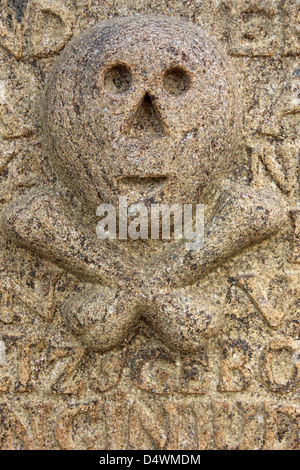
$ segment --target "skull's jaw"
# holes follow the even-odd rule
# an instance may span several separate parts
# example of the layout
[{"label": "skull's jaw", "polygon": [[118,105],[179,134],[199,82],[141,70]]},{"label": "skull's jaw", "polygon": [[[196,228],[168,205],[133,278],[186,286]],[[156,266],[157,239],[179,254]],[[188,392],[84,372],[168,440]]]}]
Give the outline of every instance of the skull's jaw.
[{"label": "skull's jaw", "polygon": [[[126,196],[131,204],[138,203],[150,204],[161,203],[174,204],[207,203],[220,185],[224,171],[224,167],[228,158],[223,158],[219,164],[218,149],[212,154],[208,141],[199,141],[197,135],[184,139],[182,135],[169,137],[133,139],[123,138],[108,139],[105,145],[100,148],[95,152],[83,157],[85,167],[90,171],[91,181],[100,196],[101,201],[105,203],[117,204],[119,196]],[[194,148],[198,148],[195,154]]]},{"label": "skull's jaw", "polygon": [[117,183],[121,194],[128,197],[131,202],[141,202],[150,203],[157,202],[161,200],[165,190],[167,189],[170,178],[169,176],[161,175],[153,175],[149,174],[148,176],[137,176],[131,175],[120,178]]}]

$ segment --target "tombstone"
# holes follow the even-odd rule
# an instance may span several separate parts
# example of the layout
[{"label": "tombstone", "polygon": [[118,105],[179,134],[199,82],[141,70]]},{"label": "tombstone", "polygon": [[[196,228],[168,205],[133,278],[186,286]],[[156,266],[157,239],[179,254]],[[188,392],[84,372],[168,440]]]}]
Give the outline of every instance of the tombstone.
[{"label": "tombstone", "polygon": [[[297,13],[293,5],[251,1],[191,2],[170,7],[163,0],[158,10],[148,2],[140,9],[135,2],[107,2],[105,7],[97,1],[55,2],[29,0],[23,3],[4,1],[0,7],[0,53],[3,65],[0,78],[1,190],[0,410],[5,418],[0,425],[0,449],[189,450],[216,449],[248,450],[263,449],[298,449],[300,363],[299,318],[299,130],[298,59]],[[291,23],[285,16],[292,10]]]}]

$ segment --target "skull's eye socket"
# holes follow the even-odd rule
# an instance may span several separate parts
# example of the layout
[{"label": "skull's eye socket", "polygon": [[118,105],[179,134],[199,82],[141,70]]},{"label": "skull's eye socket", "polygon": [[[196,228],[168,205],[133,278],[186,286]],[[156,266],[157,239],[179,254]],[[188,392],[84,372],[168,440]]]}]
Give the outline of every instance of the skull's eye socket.
[{"label": "skull's eye socket", "polygon": [[130,88],[132,81],[132,75],[130,69],[126,65],[122,64],[118,64],[113,66],[106,70],[104,77],[104,85],[107,90],[112,93],[124,93]]},{"label": "skull's eye socket", "polygon": [[183,68],[179,67],[172,67],[165,72],[163,79],[163,85],[165,89],[169,94],[174,95],[179,95],[185,93],[190,87],[190,78],[187,72]]}]

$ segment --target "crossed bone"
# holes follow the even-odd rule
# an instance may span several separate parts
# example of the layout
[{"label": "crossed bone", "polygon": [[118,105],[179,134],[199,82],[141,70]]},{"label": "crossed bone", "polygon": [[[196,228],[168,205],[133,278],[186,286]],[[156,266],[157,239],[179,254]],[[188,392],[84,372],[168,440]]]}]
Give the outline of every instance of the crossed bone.
[{"label": "crossed bone", "polygon": [[101,352],[107,351],[119,345],[134,332],[137,324],[142,319],[157,331],[163,342],[173,349],[189,353],[195,352],[204,347],[209,339],[220,331],[222,323],[222,313],[214,301],[194,288],[195,283],[245,249],[276,234],[287,219],[280,201],[272,192],[243,186],[225,186],[215,206],[212,217],[205,227],[204,247],[195,251],[186,251],[184,239],[170,244],[148,261],[138,259],[134,254],[134,250],[124,250],[123,246],[96,239],[96,232],[81,222],[60,192],[48,187],[33,190],[9,204],[2,214],[2,224],[7,235],[17,244],[38,254],[76,276],[82,283],[77,293],[72,295],[64,304],[63,309],[66,324],[71,330],[88,348]]}]

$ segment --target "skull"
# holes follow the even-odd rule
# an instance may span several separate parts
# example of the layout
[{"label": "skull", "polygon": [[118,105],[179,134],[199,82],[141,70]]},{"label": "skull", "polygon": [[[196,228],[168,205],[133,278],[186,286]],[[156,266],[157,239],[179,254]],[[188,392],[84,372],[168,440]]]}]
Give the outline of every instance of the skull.
[{"label": "skull", "polygon": [[218,187],[233,158],[239,133],[240,118],[238,94],[233,71],[222,49],[200,30],[181,20],[167,17],[135,16],[100,24],[81,35],[71,42],[58,60],[51,73],[45,92],[43,119],[46,140],[56,169],[61,178],[93,211],[100,202],[117,203],[119,195],[127,195],[132,202],[157,203],[206,203]]}]

